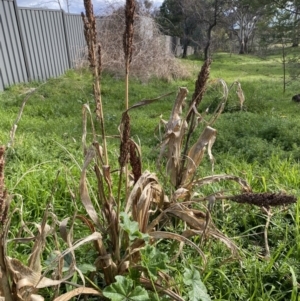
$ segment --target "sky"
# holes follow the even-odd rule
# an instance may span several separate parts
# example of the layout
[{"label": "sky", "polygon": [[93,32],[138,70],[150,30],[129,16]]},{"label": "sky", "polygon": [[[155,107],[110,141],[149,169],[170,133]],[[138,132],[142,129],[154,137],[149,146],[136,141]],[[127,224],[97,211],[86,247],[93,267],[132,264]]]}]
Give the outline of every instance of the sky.
[{"label": "sky", "polygon": [[[69,1],[69,13],[80,13],[84,11],[83,0],[16,0],[19,7],[36,7],[52,9],[60,9],[61,4],[61,8],[67,11],[67,1]],[[95,14],[101,14],[109,12],[109,11],[112,6],[116,6],[124,4],[124,1],[120,0],[115,1],[109,0],[92,0],[93,5]],[[152,0],[153,4],[158,7],[159,7],[164,0]]]}]

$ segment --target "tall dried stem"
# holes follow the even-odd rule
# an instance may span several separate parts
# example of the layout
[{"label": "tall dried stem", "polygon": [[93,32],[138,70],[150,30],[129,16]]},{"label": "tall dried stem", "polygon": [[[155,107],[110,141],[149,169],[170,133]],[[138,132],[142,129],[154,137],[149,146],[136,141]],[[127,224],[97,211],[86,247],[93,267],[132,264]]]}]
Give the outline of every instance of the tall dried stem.
[{"label": "tall dried stem", "polygon": [[7,198],[7,192],[4,186],[4,156],[5,150],[4,146],[0,146],[0,296],[4,297],[4,300],[8,301],[12,301],[12,294],[8,276],[8,271],[6,263],[5,255],[6,233],[5,226],[7,218],[8,209]]},{"label": "tall dried stem", "polygon": [[[133,46],[133,28],[135,8],[135,0],[126,0],[125,11],[125,23],[126,27],[123,36],[123,45],[125,60],[125,110],[127,111],[129,107],[129,69],[132,58]],[[128,168],[126,160],[128,159],[129,152],[129,148],[128,139],[124,139],[129,132],[130,125],[129,116],[127,112],[123,116],[127,121],[126,126],[123,127],[123,132],[121,132],[121,151],[120,158],[124,160],[120,162],[121,168],[121,172],[119,182],[118,196],[117,209],[117,218],[119,218],[120,208],[120,188],[122,180],[122,174],[124,166],[125,168],[125,182],[126,180],[125,189],[126,200],[128,196]]]},{"label": "tall dried stem", "polygon": [[181,170],[185,169],[184,168],[185,162],[187,157],[186,156],[189,148],[189,144],[191,136],[195,129],[195,112],[194,108],[197,108],[201,102],[206,90],[207,82],[209,78],[210,72],[211,59],[207,59],[204,63],[199,73],[196,81],[195,82],[195,89],[190,103],[190,107],[187,115],[186,120],[188,124],[188,132],[186,137],[184,149],[183,154],[183,159],[181,165]]},{"label": "tall dried stem", "polygon": [[133,45],[133,31],[134,16],[135,8],[135,1],[133,0],[126,0],[125,13],[125,18],[126,26],[125,31],[123,35],[123,45],[125,57],[125,76],[126,74],[125,83],[125,108],[127,111],[128,107],[128,97],[129,67],[132,59]]},{"label": "tall dried stem", "polygon": [[107,147],[105,131],[104,118],[102,105],[101,92],[101,87],[100,83],[101,79],[102,64],[101,59],[101,47],[100,42],[97,46],[96,35],[97,37],[96,28],[96,22],[95,17],[93,11],[93,6],[90,0],[84,0],[84,3],[86,14],[82,13],[82,17],[84,24],[84,33],[85,37],[88,47],[88,58],[93,74],[94,81],[93,86],[95,103],[96,107],[96,116],[100,123],[102,138],[104,155],[105,165],[108,166],[108,162]]}]

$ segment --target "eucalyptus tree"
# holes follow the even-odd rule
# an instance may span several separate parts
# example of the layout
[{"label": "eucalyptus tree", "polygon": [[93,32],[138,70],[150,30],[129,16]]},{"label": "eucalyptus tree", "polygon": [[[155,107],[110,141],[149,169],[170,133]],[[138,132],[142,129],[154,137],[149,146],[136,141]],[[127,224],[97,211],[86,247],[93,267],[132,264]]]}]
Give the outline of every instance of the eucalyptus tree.
[{"label": "eucalyptus tree", "polygon": [[241,54],[248,53],[248,45],[250,40],[254,38],[255,30],[256,32],[258,22],[265,18],[268,13],[268,6],[270,1],[266,0],[228,0],[228,6],[226,14],[226,18],[228,26],[233,34],[237,37],[239,44],[239,53]]},{"label": "eucalyptus tree", "polygon": [[187,48],[191,43],[198,45],[204,49],[204,58],[207,59],[209,55],[209,50],[212,39],[212,31],[217,25],[225,10],[225,4],[229,0],[166,0],[162,3],[157,19],[158,23],[162,26],[162,30],[166,34],[178,36],[182,39],[183,47],[183,57],[185,57]]},{"label": "eucalyptus tree", "polygon": [[162,32],[167,35],[176,36],[180,37],[183,42],[183,57],[186,57],[187,53],[187,48],[190,44],[192,39],[192,35],[197,27],[197,23],[195,19],[195,15],[193,13],[190,9],[189,1],[187,0],[179,1],[181,0],[165,0],[162,4],[156,19],[161,26]]}]

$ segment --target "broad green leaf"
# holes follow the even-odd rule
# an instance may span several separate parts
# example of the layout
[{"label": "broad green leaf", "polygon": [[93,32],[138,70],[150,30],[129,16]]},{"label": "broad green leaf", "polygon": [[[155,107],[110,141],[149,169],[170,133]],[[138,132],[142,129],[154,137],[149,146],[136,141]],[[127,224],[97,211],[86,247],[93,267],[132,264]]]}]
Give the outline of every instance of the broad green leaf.
[{"label": "broad green leaf", "polygon": [[123,220],[120,224],[123,230],[128,233],[129,237],[129,238],[131,241],[136,239],[138,238],[143,239],[146,241],[149,237],[149,235],[147,234],[141,233],[139,230],[139,226],[137,222],[135,221],[130,220],[129,216],[124,212],[120,213],[120,217],[121,216]]},{"label": "broad green leaf", "polygon": [[84,264],[80,264],[78,267],[79,270],[84,274],[89,273],[87,272],[92,272],[96,271],[96,267],[94,265],[85,263]]},{"label": "broad green leaf", "polygon": [[147,292],[143,287],[138,286],[134,288],[133,283],[133,281],[122,276],[116,276],[116,282],[107,287],[103,290],[103,295],[108,298],[109,298],[113,301],[148,301],[150,300]]},{"label": "broad green leaf", "polygon": [[186,285],[191,287],[189,290],[189,295],[188,293],[189,299],[191,301],[211,301],[211,299],[207,292],[207,290],[205,286],[201,280],[199,271],[195,269],[191,269],[191,270],[186,268],[183,276],[184,278],[183,280]]},{"label": "broad green leaf", "polygon": [[160,271],[164,270],[168,270],[168,268],[166,264],[168,261],[168,256],[165,254],[161,252],[156,248],[153,246],[147,245],[141,250],[142,262],[142,266],[144,266],[148,271],[150,275],[149,276],[155,280],[157,277],[157,272]]}]

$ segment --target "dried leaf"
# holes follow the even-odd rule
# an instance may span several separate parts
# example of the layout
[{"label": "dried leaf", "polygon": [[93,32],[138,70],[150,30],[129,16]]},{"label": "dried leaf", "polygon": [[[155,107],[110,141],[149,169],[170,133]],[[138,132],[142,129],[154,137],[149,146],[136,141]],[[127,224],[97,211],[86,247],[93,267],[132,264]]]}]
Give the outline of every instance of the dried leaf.
[{"label": "dried leaf", "polygon": [[84,238],[79,240],[71,247],[67,249],[63,252],[62,253],[57,259],[60,259],[58,258],[63,257],[69,253],[72,252],[84,244],[91,241],[100,240],[102,239],[102,235],[100,233],[96,232],[95,232],[90,235]]},{"label": "dried leaf", "polygon": [[86,170],[88,166],[95,156],[95,151],[93,147],[90,147],[87,152],[82,170],[81,174],[80,183],[80,188],[79,186],[81,200],[88,214],[93,221],[100,230],[101,228],[101,224],[98,215],[90,198],[86,182]]},{"label": "dried leaf", "polygon": [[160,204],[162,204],[163,200],[163,192],[162,188],[158,183],[152,182],[145,186],[139,199],[136,204],[136,214],[137,212],[136,221],[138,222],[140,231],[144,233],[146,233],[149,220],[150,214],[156,211],[156,207],[161,206]]},{"label": "dried leaf", "polygon": [[44,301],[45,300],[41,295],[31,294],[30,298],[31,296],[31,301]]},{"label": "dried leaf", "polygon": [[190,191],[190,190],[184,188],[180,188],[178,189],[173,193],[171,198],[172,202],[176,202],[178,200],[183,200],[187,201],[190,197],[191,196]]},{"label": "dried leaf", "polygon": [[240,107],[241,111],[243,109],[243,105],[245,100],[245,97],[243,91],[241,87],[241,84],[238,82],[234,82],[237,84],[237,88],[236,92],[238,96],[240,103]]},{"label": "dried leaf", "polygon": [[[207,234],[219,240],[223,243],[229,248],[232,253],[232,254],[234,257],[238,257],[238,253],[239,249],[237,245],[234,242],[224,235],[218,230],[210,227],[207,232]],[[189,238],[196,235],[199,236],[200,236],[203,234],[203,230],[189,229],[182,233],[182,235],[188,238]]]},{"label": "dried leaf", "polygon": [[[189,185],[191,180],[195,175],[196,170],[201,162],[204,155],[205,150],[208,145],[211,147],[215,139],[217,131],[211,127],[207,126],[202,133],[198,140],[191,148],[189,152],[184,174],[181,181],[181,186]],[[213,156],[210,154],[211,158]],[[211,149],[210,152],[211,153]]]},{"label": "dried leaf", "polygon": [[144,99],[135,104],[128,109],[128,111],[132,109],[137,108],[139,107],[148,105],[154,102],[170,95],[174,94],[174,92],[171,92],[160,96],[153,99]]},{"label": "dried leaf", "polygon": [[48,204],[44,213],[43,219],[40,226],[38,226],[39,232],[35,240],[28,263],[28,267],[34,271],[38,273],[40,273],[42,269],[41,264],[41,255],[45,247],[47,233],[48,235],[51,229],[47,224],[46,224],[48,216],[49,204]]},{"label": "dried leaf", "polygon": [[150,172],[146,170],[141,176],[131,191],[130,195],[129,195],[125,210],[125,213],[129,213],[131,207],[132,207],[133,217],[134,220],[136,220],[137,214],[136,207],[142,193],[145,187],[151,182],[158,183],[158,180],[155,174],[151,173]]},{"label": "dried leaf", "polygon": [[67,301],[71,299],[76,296],[84,294],[93,295],[103,296],[102,295],[102,293],[92,288],[84,287],[80,287],[82,288],[77,288],[58,297],[53,300],[54,301]]},{"label": "dried leaf", "polygon": [[164,211],[165,213],[166,214],[175,216],[186,222],[191,228],[199,230],[204,230],[206,223],[206,222],[205,218],[200,219],[199,217],[194,214],[193,210],[190,210],[186,207],[181,204],[175,203],[177,204],[174,204]]},{"label": "dried leaf", "polygon": [[172,184],[175,186],[177,185],[178,177],[180,172],[181,152],[181,147],[185,132],[187,128],[187,124],[185,120],[181,118],[182,110],[182,106],[186,97],[188,93],[187,88],[181,87],[178,93],[175,101],[173,107],[169,120],[165,127],[165,134],[163,138],[160,148],[160,153],[157,162],[157,167],[161,170],[161,164],[162,158],[166,155],[167,164],[166,168]]},{"label": "dried leaf", "polygon": [[160,239],[169,239],[176,240],[180,242],[183,242],[191,246],[192,247],[199,253],[203,260],[204,264],[208,263],[207,262],[205,255],[201,249],[194,243],[190,240],[183,236],[176,233],[169,232],[163,231],[155,231],[149,233],[150,236],[157,240]]},{"label": "dried leaf", "polygon": [[200,179],[193,181],[192,185],[196,185],[200,187],[204,185],[210,184],[216,182],[218,182],[222,180],[231,180],[236,182],[242,187],[243,191],[247,192],[251,192],[251,188],[249,184],[243,179],[239,177],[231,175],[227,175],[225,174],[223,175],[216,175],[204,177]]},{"label": "dried leaf", "polygon": [[[84,156],[86,155],[87,151],[86,143],[87,129],[87,112],[91,118],[91,116],[92,116],[89,105],[88,104],[84,104],[82,110],[83,127],[82,140],[83,152]],[[93,120],[94,119],[90,118],[92,126],[93,132],[94,135],[95,133],[94,127],[93,123]],[[95,135],[92,136],[95,137]]]}]

